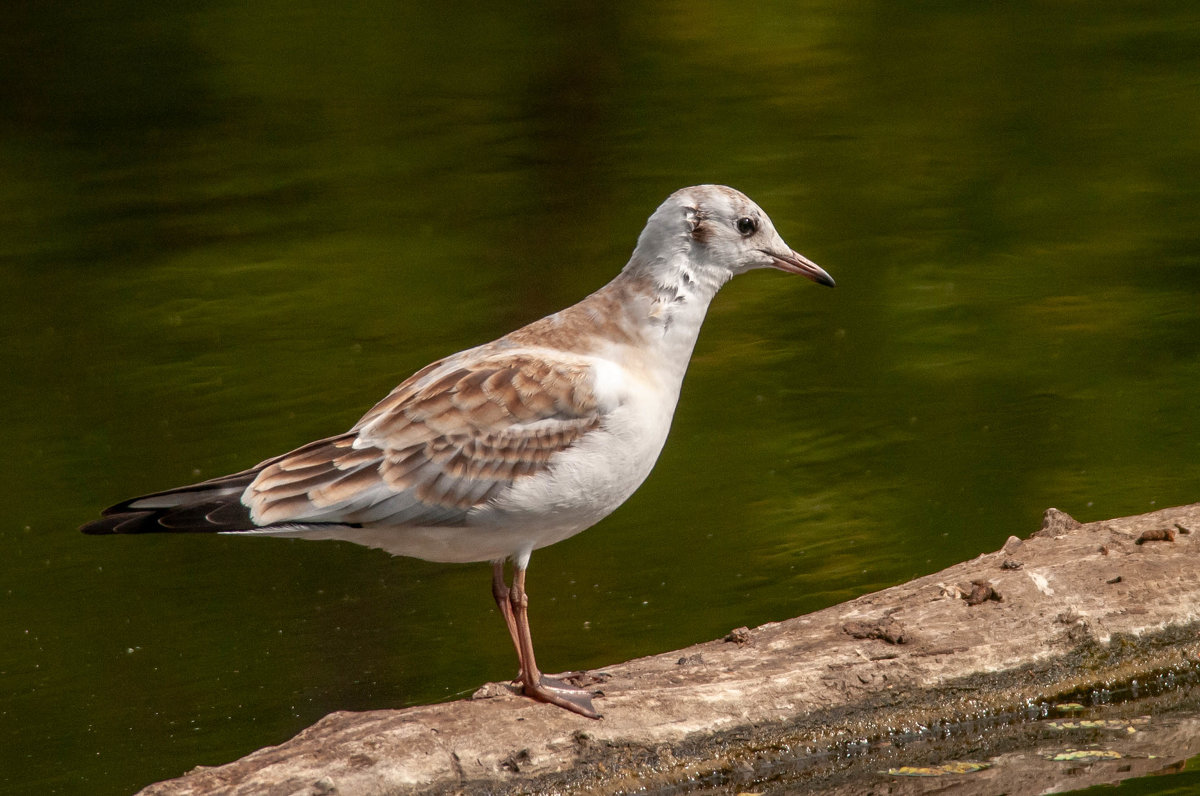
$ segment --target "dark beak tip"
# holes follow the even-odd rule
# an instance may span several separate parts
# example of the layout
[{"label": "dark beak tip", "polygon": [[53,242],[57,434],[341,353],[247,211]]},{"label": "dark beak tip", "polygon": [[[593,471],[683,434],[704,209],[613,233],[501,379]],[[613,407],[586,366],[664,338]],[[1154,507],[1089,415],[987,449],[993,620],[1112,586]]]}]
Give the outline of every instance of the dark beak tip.
[{"label": "dark beak tip", "polygon": [[818,284],[829,287],[836,287],[835,280],[821,267],[794,251],[790,251],[786,254],[774,253],[765,249],[760,251],[770,256],[775,262],[777,267],[786,272],[800,275]]}]

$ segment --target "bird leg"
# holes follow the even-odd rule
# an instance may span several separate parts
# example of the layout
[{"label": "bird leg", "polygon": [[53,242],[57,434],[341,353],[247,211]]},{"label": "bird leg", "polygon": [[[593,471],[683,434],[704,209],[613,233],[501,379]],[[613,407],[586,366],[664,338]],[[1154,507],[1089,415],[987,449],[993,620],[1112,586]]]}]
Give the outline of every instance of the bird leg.
[{"label": "bird leg", "polygon": [[[503,617],[519,659],[521,659],[521,647],[516,622],[510,597],[510,590],[505,581],[504,570],[504,559],[493,562],[492,593],[498,608]],[[524,676],[523,663],[515,681],[523,682]]]},{"label": "bird leg", "polygon": [[593,707],[590,693],[560,680],[543,675],[539,670],[535,660],[527,613],[528,599],[525,589],[525,568],[515,567],[511,589],[504,582],[503,561],[493,564],[493,593],[513,640],[520,664],[518,679],[525,695],[534,699],[558,706],[589,718],[601,718]]}]

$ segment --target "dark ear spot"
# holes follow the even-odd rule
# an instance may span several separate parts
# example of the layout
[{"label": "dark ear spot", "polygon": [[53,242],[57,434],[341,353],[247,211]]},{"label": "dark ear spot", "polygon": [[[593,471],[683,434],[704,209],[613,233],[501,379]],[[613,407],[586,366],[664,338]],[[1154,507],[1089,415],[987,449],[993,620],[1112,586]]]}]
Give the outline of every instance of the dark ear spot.
[{"label": "dark ear spot", "polygon": [[689,228],[689,232],[692,238],[697,242],[703,244],[707,243],[712,233],[712,228],[706,215],[701,213],[698,209],[689,207],[685,209],[686,218]]}]

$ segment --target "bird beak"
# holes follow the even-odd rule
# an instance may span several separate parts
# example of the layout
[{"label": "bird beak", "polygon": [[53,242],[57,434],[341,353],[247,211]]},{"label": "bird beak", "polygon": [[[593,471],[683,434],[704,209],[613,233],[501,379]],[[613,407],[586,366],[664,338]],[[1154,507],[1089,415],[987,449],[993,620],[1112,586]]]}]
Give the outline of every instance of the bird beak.
[{"label": "bird beak", "polygon": [[786,272],[801,275],[819,284],[831,287],[835,286],[835,281],[825,270],[802,255],[794,251],[789,251],[785,254],[765,250],[759,250],[771,258],[773,266]]}]

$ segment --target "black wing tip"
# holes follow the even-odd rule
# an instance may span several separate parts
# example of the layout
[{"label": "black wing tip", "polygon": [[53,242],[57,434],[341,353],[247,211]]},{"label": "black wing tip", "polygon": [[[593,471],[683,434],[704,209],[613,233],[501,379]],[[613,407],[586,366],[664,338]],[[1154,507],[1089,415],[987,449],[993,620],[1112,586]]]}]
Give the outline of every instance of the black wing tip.
[{"label": "black wing tip", "polygon": [[258,472],[256,468],[202,482],[128,499],[104,509],[101,518],[84,524],[78,529],[86,535],[101,535],[155,533],[207,533],[244,530],[256,527],[250,516],[249,509],[241,503],[241,491],[252,481]]},{"label": "black wing tip", "polygon": [[162,513],[158,511],[122,511],[109,509],[105,511],[102,518],[82,525],[79,529],[82,533],[89,535],[108,535],[165,532],[173,529],[165,527],[158,522]]},{"label": "black wing tip", "polygon": [[112,523],[107,520],[97,520],[85,524],[79,527],[79,531],[87,535],[109,535],[117,533]]},{"label": "black wing tip", "polygon": [[82,525],[79,530],[86,535],[106,535],[160,533],[213,533],[248,530],[255,527],[247,508],[233,501],[204,503],[195,505],[145,509],[132,509],[125,502],[104,511],[102,518]]}]

